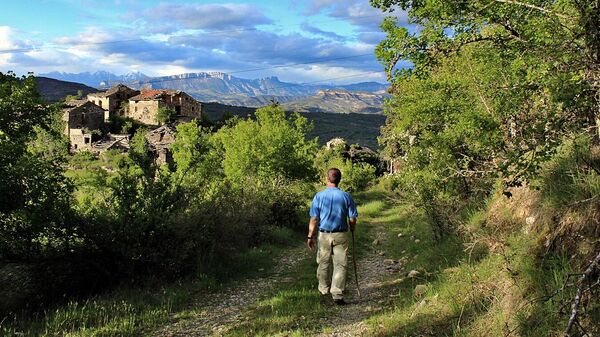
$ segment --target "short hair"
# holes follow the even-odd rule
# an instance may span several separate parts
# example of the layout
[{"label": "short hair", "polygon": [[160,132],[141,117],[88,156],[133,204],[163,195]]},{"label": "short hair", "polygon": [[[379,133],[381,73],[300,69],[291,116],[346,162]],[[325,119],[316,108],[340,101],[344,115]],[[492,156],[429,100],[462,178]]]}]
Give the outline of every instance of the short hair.
[{"label": "short hair", "polygon": [[342,174],[340,170],[336,168],[330,168],[327,172],[327,178],[329,182],[334,184],[337,185],[340,183],[342,176]]}]

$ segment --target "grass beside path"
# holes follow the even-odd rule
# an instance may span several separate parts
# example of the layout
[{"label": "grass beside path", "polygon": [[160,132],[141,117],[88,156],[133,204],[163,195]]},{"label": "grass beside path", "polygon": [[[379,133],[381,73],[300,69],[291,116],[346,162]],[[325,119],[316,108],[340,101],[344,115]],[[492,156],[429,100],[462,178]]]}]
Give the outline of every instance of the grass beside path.
[{"label": "grass beside path", "polygon": [[[390,195],[379,187],[355,195],[359,210],[359,222],[356,239],[358,256],[363,267],[359,272],[363,298],[356,297],[351,263],[349,259],[347,291],[350,305],[341,307],[333,305],[331,298],[320,298],[315,275],[317,266],[312,253],[295,270],[291,270],[289,275],[295,282],[283,284],[269,296],[249,307],[241,321],[229,324],[227,334],[233,336],[309,336],[318,334],[329,335],[379,335],[378,326],[386,323],[377,319],[392,314],[396,309],[412,307],[416,301],[412,294],[416,284],[432,282],[437,278],[438,271],[453,265],[464,256],[461,242],[456,238],[450,238],[441,243],[434,243],[432,233],[422,214],[410,206],[390,199]],[[389,271],[383,262],[384,258],[398,260],[404,265],[400,270]],[[405,274],[412,269],[419,270],[420,276],[409,280]],[[395,331],[392,335],[402,335],[402,331]],[[377,245],[372,245],[375,238],[379,239]]]},{"label": "grass beside path", "polygon": [[[46,313],[43,317],[22,322],[3,322],[1,326],[5,335],[23,332],[27,335],[115,336],[162,335],[165,331],[177,336],[199,335],[256,336],[498,336],[506,335],[539,336],[551,335],[564,321],[555,310],[557,304],[572,294],[561,294],[544,302],[532,300],[547,295],[548,289],[558,289],[568,273],[573,272],[560,260],[549,260],[539,269],[530,253],[532,237],[519,231],[492,236],[495,245],[466,250],[467,245],[457,236],[450,236],[439,242],[434,242],[432,230],[422,212],[402,200],[395,200],[380,186],[354,196],[359,207],[359,221],[356,239],[362,298],[357,298],[351,259],[348,271],[347,298],[350,304],[346,306],[334,306],[330,297],[321,298],[317,290],[315,253],[304,249],[304,235],[286,235],[290,240],[286,245],[261,247],[244,254],[238,266],[231,269],[240,275],[235,284],[217,288],[214,280],[205,279],[140,290],[126,288],[82,302],[73,302]],[[486,229],[477,222],[484,215],[477,213],[471,216],[470,227]],[[204,300],[210,296],[222,305],[207,305]],[[239,305],[237,289],[242,289],[244,302]]]},{"label": "grass beside path", "polygon": [[[141,287],[122,286],[112,291],[82,300],[72,300],[67,303],[57,305],[32,317],[17,317],[6,319],[0,322],[0,336],[130,336],[147,335],[156,328],[163,326],[174,319],[178,320],[193,316],[200,309],[191,305],[193,299],[212,293],[221,291],[230,284],[271,273],[275,263],[284,251],[288,249],[291,240],[300,240],[303,236],[289,231],[285,233],[278,233],[279,240],[285,236],[289,242],[275,245],[264,244],[260,247],[249,249],[239,256],[228,260],[228,268],[221,271],[218,278],[201,275],[169,284],[147,284]],[[228,283],[221,283],[226,279]]]}]

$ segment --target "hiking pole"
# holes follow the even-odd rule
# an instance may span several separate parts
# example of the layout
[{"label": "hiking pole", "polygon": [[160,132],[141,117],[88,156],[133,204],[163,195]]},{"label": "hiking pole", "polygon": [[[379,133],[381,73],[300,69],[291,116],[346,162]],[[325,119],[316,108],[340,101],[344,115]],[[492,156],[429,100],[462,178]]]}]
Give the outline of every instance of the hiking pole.
[{"label": "hiking pole", "polygon": [[359,286],[357,271],[356,257],[355,244],[355,239],[354,230],[351,231],[352,235],[352,256],[354,269],[355,279],[358,295],[360,298],[361,296],[361,294]]}]

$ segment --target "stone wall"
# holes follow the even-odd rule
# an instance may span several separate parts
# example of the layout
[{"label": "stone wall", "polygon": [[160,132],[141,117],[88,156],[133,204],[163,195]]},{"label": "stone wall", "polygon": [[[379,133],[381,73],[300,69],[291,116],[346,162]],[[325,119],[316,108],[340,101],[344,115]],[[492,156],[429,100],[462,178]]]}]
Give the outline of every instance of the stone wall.
[{"label": "stone wall", "polygon": [[66,127],[69,129],[81,129],[86,128],[92,130],[100,129],[104,124],[104,110],[94,104],[87,102],[79,106],[64,111],[63,119],[66,123]]},{"label": "stone wall", "polygon": [[145,100],[135,101],[129,100],[129,108],[127,116],[142,123],[147,124],[154,125],[158,124],[156,120],[156,115],[159,109],[162,105],[160,101],[156,100]]},{"label": "stone wall", "polygon": [[91,150],[92,146],[92,135],[89,133],[85,133],[83,129],[69,129],[69,137],[72,150],[77,151]]},{"label": "stone wall", "polygon": [[202,111],[201,103],[197,101],[192,97],[184,92],[180,92],[180,93],[172,95],[165,95],[164,102],[165,106],[177,112],[178,115],[199,118],[201,117],[201,109]]}]

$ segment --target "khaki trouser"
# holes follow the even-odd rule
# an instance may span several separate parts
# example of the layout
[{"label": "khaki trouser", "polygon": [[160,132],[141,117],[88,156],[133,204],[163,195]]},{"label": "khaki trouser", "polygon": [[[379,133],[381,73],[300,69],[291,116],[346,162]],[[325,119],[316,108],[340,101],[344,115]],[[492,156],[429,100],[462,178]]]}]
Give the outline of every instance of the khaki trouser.
[{"label": "khaki trouser", "polygon": [[[331,293],[334,300],[343,298],[343,293],[345,288],[348,244],[348,237],[347,232],[329,233],[320,232],[318,239],[317,264],[318,262],[317,276],[319,283],[319,291],[323,294]],[[333,269],[332,278],[329,278],[331,262],[333,262]]]}]

